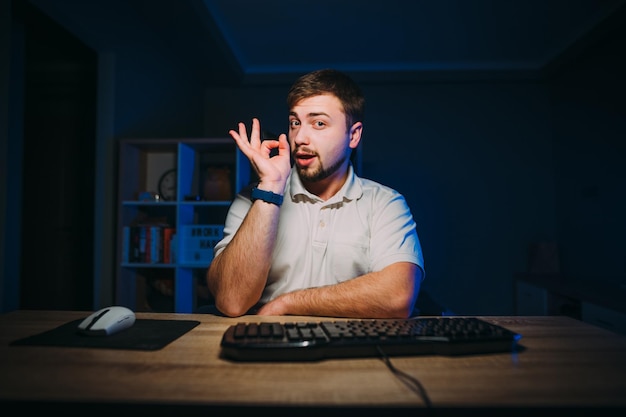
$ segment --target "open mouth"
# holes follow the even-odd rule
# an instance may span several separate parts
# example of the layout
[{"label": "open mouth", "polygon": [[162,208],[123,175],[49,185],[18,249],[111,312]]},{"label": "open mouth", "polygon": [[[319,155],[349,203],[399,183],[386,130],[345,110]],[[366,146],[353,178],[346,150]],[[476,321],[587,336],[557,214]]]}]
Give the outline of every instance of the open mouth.
[{"label": "open mouth", "polygon": [[313,154],[303,153],[298,153],[295,155],[295,159],[299,166],[303,166],[302,167],[310,165],[313,161],[314,160],[316,159],[317,155]]}]

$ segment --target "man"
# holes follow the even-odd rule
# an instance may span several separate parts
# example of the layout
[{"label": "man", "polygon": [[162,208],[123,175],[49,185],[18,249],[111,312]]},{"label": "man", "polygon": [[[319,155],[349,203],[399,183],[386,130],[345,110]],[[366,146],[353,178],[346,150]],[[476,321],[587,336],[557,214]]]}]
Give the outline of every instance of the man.
[{"label": "man", "polygon": [[299,78],[288,92],[289,122],[288,137],[283,133],[275,140],[261,140],[260,120],[254,118],[249,138],[245,124],[239,123],[238,130],[229,132],[258,175],[259,180],[254,189],[242,191],[232,203],[226,219],[223,240],[216,245],[214,259],[207,272],[207,283],[220,313],[231,317],[254,313],[261,315],[306,315],[363,318],[405,318],[411,315],[424,276],[423,257],[413,218],[403,196],[393,189],[357,176],[350,161],[351,152],[359,145],[363,130],[364,98],[358,86],[346,75],[336,70],[326,69],[312,72]]}]

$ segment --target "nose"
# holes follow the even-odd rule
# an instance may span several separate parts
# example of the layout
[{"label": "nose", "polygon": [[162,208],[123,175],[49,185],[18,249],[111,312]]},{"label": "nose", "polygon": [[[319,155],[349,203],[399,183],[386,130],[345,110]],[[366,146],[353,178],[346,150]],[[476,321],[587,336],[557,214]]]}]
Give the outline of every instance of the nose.
[{"label": "nose", "polygon": [[290,140],[296,145],[300,145],[308,143],[308,136],[306,132],[305,126],[301,126],[297,129],[293,130],[290,131]]}]

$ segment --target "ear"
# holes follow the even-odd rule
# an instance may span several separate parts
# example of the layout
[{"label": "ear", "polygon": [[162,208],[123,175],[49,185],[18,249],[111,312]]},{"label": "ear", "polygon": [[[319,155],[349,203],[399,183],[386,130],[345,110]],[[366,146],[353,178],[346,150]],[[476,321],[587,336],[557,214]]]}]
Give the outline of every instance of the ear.
[{"label": "ear", "polygon": [[349,148],[354,149],[358,146],[359,142],[360,143],[362,132],[363,126],[362,122],[357,122],[352,125],[349,132],[350,136]]}]

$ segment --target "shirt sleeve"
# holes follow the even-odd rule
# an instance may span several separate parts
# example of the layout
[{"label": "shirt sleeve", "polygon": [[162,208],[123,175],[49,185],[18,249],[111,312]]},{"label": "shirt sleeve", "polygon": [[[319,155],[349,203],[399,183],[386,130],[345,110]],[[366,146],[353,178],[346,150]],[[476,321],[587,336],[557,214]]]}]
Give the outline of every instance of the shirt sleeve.
[{"label": "shirt sleeve", "polygon": [[224,229],[224,237],[214,246],[214,257],[221,253],[231,240],[241,225],[247,213],[250,209],[252,205],[250,197],[250,190],[246,188],[237,195],[233,201],[229,209],[225,220]]},{"label": "shirt sleeve", "polygon": [[422,280],[424,276],[424,262],[422,250],[418,236],[416,224],[406,200],[401,194],[394,190],[389,189],[377,195],[375,205],[377,206],[372,215],[371,234],[371,254],[372,270],[380,270],[387,266],[397,262],[410,262],[419,266],[422,272]]}]

